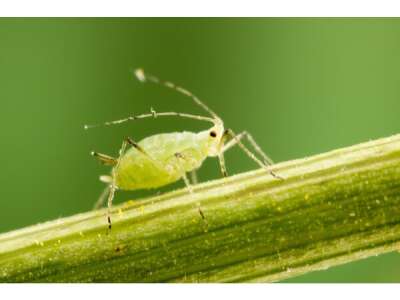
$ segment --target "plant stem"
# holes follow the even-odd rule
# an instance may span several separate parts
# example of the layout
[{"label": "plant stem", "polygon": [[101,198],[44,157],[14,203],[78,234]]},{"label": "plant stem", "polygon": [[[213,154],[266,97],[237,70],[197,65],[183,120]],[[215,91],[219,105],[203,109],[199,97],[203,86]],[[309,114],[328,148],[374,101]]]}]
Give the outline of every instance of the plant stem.
[{"label": "plant stem", "polygon": [[[193,195],[185,189],[143,200],[129,201],[113,209],[113,229],[108,233],[105,210],[94,211],[37,225],[0,235],[0,281],[5,282],[266,282],[277,281],[309,272],[400,249],[400,134],[315,156],[274,165],[273,171],[286,179],[282,180],[271,177],[265,170],[258,170],[195,186]],[[197,208],[198,202],[207,218],[208,227],[200,217]]]}]

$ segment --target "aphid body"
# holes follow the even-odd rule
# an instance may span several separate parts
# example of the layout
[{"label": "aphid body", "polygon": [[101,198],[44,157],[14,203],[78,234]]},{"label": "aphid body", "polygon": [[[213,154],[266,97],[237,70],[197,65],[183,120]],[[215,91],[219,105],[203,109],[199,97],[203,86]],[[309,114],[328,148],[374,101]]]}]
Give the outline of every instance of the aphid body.
[{"label": "aphid body", "polygon": [[148,137],[139,142],[138,146],[142,151],[135,147],[130,148],[121,158],[118,168],[115,170],[116,184],[119,189],[126,190],[131,190],[157,188],[180,180],[187,173],[199,168],[208,156],[216,156],[218,152],[219,141],[216,136],[212,138],[211,133],[218,132],[213,127],[212,129],[197,133],[187,132],[181,132],[158,134]]},{"label": "aphid body", "polygon": [[[202,164],[207,157],[218,157],[223,176],[227,175],[223,153],[235,145],[239,145],[244,152],[260,166],[266,168],[273,177],[281,178],[266,167],[273,163],[246,131],[237,135],[231,130],[224,129],[223,121],[209,108],[195,96],[188,91],[170,82],[163,82],[151,75],[147,75],[140,69],[135,72],[136,77],[143,82],[148,81],[163,85],[189,97],[208,113],[210,117],[174,112],[162,112],[158,113],[151,109],[151,113],[132,116],[124,119],[103,123],[107,126],[147,118],[153,118],[174,116],[204,121],[212,123],[212,128],[196,133],[186,131],[169,133],[156,134],[143,139],[137,143],[129,137],[125,139],[119,152],[118,158],[114,158],[104,154],[92,152],[93,156],[97,157],[102,163],[113,167],[110,175],[101,176],[100,180],[108,184],[95,206],[100,206],[108,195],[108,218],[109,228],[111,228],[111,207],[114,194],[117,189],[124,190],[132,190],[158,188],[183,179],[190,192],[193,192],[191,184],[188,179],[186,174],[190,172],[194,173]],[[261,160],[243,144],[241,138],[246,137],[257,153],[261,156]],[[205,217],[199,206],[200,216]],[[98,126],[85,126],[86,129]],[[133,146],[125,151],[128,145]]]}]

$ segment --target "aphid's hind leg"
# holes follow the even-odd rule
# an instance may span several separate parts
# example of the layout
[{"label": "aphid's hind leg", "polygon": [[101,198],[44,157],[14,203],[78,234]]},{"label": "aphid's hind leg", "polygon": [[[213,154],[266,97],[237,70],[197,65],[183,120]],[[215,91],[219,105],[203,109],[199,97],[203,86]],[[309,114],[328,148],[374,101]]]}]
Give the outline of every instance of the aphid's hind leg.
[{"label": "aphid's hind leg", "polygon": [[[222,153],[228,150],[233,146],[237,145],[253,160],[262,167],[267,169],[270,174],[274,177],[280,179],[285,179],[278,175],[269,168],[267,167],[273,164],[272,160],[266,155],[255,141],[251,135],[246,131],[244,131],[237,135],[231,130],[227,129],[224,134],[232,139],[229,142],[225,144],[221,152]],[[249,142],[253,147],[258,154],[263,158],[263,162],[258,159],[241,141],[242,137],[246,137]]]},{"label": "aphid's hind leg", "polygon": [[158,163],[153,159],[134,141],[131,138],[127,137],[123,142],[119,152],[119,156],[117,160],[116,161],[115,166],[112,172],[112,178],[109,187],[108,208],[107,214],[108,226],[110,230],[112,226],[111,221],[111,211],[112,203],[114,196],[115,192],[117,188],[115,181],[116,181],[116,174],[115,174],[118,169],[120,162],[121,158],[125,152],[125,150],[128,144],[130,145],[139,151],[146,156],[152,161],[155,163]]},{"label": "aphid's hind leg", "polygon": [[107,196],[109,192],[109,186],[108,184],[100,195],[97,201],[93,207],[93,210],[96,210],[102,206],[107,198]]},{"label": "aphid's hind leg", "polygon": [[125,152],[126,147],[129,142],[130,144],[129,138],[128,138],[123,141],[123,142],[121,147],[119,151],[119,155],[117,159],[115,166],[112,171],[112,178],[111,182],[109,186],[109,194],[107,204],[108,209],[107,211],[107,215],[108,227],[110,231],[112,226],[111,219],[111,211],[112,203],[116,189],[117,189],[116,182],[116,171],[117,171],[120,164],[121,158]]},{"label": "aphid's hind leg", "polygon": [[112,177],[108,175],[101,175],[99,179],[100,179],[100,181],[107,184],[107,185],[103,191],[100,195],[98,199],[93,207],[93,210],[95,210],[101,207],[104,203],[107,198],[107,196],[109,192],[109,185],[112,181]]},{"label": "aphid's hind leg", "polygon": [[[181,153],[175,153],[175,157],[176,157],[178,161],[178,165],[181,167],[182,173],[182,177],[184,181],[186,186],[191,194],[193,194],[193,189],[187,176],[186,173],[181,165],[180,161],[185,159],[185,156]],[[208,226],[205,216],[201,208],[200,203],[198,203],[198,211],[201,217],[207,226]],[[192,172],[194,172],[193,170]]]}]

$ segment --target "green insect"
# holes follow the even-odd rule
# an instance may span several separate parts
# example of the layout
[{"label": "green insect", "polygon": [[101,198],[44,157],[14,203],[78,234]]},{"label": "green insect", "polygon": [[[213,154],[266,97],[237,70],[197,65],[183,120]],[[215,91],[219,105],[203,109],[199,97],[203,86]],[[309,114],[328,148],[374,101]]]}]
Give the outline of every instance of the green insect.
[{"label": "green insect", "polygon": [[[94,207],[99,208],[108,198],[108,208],[107,217],[109,230],[111,227],[111,209],[114,196],[116,190],[126,190],[151,189],[161,187],[177,181],[183,179],[190,193],[193,193],[192,184],[197,184],[196,171],[207,157],[218,157],[222,175],[227,176],[224,157],[224,152],[236,144],[253,160],[260,166],[266,169],[273,177],[283,179],[267,167],[273,163],[270,158],[259,147],[250,134],[245,131],[237,135],[230,129],[225,129],[222,119],[192,93],[168,81],[162,81],[153,75],[145,74],[142,69],[136,69],[135,74],[139,81],[160,84],[176,91],[188,97],[211,116],[203,116],[174,112],[157,112],[152,109],[150,113],[132,116],[98,125],[85,125],[85,129],[91,128],[103,125],[107,126],[147,118],[170,117],[179,117],[208,122],[212,124],[212,128],[196,133],[184,131],[184,132],[163,133],[150,136],[138,142],[129,137],[124,140],[121,147],[117,158],[95,152],[90,153],[104,164],[113,167],[110,175],[100,176],[100,180],[108,184]],[[259,159],[242,141],[245,137],[260,157]],[[192,183],[188,180],[187,173],[192,172]],[[205,220],[204,214],[199,205],[198,210],[201,216]],[[132,147],[127,150],[128,145]]]}]

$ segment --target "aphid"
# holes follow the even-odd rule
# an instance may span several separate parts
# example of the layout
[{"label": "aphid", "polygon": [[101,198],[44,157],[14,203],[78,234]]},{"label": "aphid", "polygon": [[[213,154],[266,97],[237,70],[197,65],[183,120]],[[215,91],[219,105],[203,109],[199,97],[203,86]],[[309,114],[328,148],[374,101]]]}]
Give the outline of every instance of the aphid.
[{"label": "aphid", "polygon": [[[213,125],[210,129],[195,133],[186,131],[182,132],[164,133],[150,136],[138,142],[129,137],[124,140],[121,147],[117,158],[95,152],[90,153],[102,163],[113,167],[110,175],[100,176],[100,180],[108,185],[107,186],[94,207],[99,208],[105,201],[108,195],[108,208],[107,217],[109,229],[111,229],[111,209],[114,196],[116,190],[133,190],[158,188],[183,179],[190,193],[193,192],[192,184],[197,182],[195,170],[199,168],[207,157],[215,157],[219,159],[220,167],[223,177],[227,176],[224,157],[224,152],[237,145],[253,160],[260,166],[266,169],[273,177],[283,179],[267,167],[272,164],[271,160],[261,149],[249,133],[245,131],[237,135],[230,129],[225,129],[221,118],[192,93],[179,86],[167,81],[162,81],[152,75],[146,74],[142,69],[138,69],[134,72],[138,80],[142,82],[150,82],[161,85],[174,90],[192,99],[194,103],[202,108],[210,116],[204,116],[175,112],[157,112],[152,109],[150,113],[138,115],[133,115],[123,119],[108,122],[98,125],[85,125],[85,129],[91,128],[103,125],[107,126],[147,118],[170,117],[179,117],[208,122]],[[242,138],[246,138],[260,157],[259,158],[242,143]],[[206,219],[199,205],[198,210],[203,220]],[[192,172],[192,183],[188,180],[187,173]],[[127,145],[132,146],[126,151]]]}]

